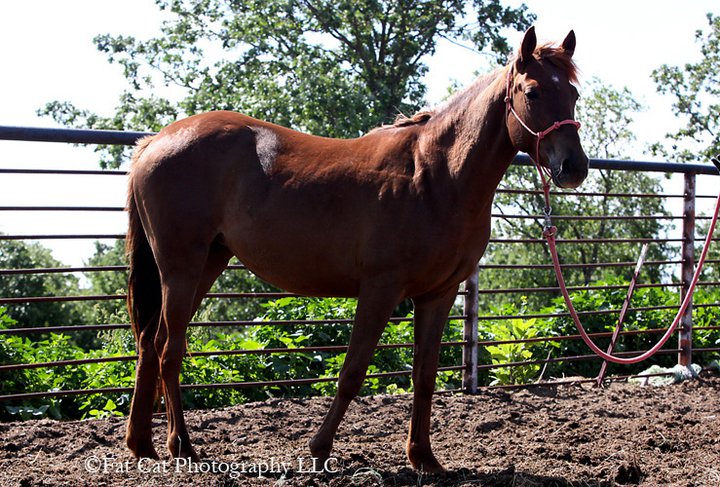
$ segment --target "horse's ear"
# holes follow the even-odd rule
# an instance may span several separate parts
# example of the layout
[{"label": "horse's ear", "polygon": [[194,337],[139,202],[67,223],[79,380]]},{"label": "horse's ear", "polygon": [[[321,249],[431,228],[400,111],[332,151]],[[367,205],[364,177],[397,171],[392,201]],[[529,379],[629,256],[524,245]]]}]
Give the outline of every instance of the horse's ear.
[{"label": "horse's ear", "polygon": [[576,45],[576,38],[575,34],[572,29],[568,34],[564,40],[562,44],[562,48],[568,57],[572,57],[574,53]]},{"label": "horse's ear", "polygon": [[517,61],[518,68],[521,68],[527,65],[527,64],[532,58],[537,44],[537,40],[534,26],[531,26],[525,33],[521,46]]}]

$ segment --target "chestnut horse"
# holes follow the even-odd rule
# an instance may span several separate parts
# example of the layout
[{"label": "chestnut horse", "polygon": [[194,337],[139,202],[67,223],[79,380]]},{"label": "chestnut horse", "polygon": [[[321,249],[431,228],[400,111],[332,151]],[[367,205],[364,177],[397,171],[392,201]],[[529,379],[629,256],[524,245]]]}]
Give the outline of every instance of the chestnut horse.
[{"label": "chestnut horse", "polygon": [[[139,355],[126,441],[135,456],[158,458],[151,438],[151,417],[159,376],[166,401],[168,422],[168,448],[173,456],[196,458],[184,420],[179,380],[187,326],[205,295],[233,255],[266,282],[301,295],[358,297],[358,304],[348,352],[338,380],[337,393],[322,424],[308,446],[320,463],[329,457],[336,431],[349,404],[359,391],[377,343],[393,309],[406,297],[414,303],[413,405],[406,448],[411,465],[428,473],[443,470],[430,449],[430,420],[441,335],[460,283],[475,271],[490,237],[491,206],[496,188],[518,150],[535,154],[536,138],[508,111],[511,106],[528,127],[538,132],[558,120],[573,119],[576,99],[573,31],[559,46],[538,46],[533,27],[526,32],[518,54],[510,64],[481,79],[440,108],[377,129],[358,139],[339,140],[308,135],[232,112],[211,112],[175,122],[153,137],[140,141],[134,155],[129,187],[129,307]],[[562,126],[539,143],[539,162],[550,170],[556,186],[576,188],[587,176],[588,164],[575,126]]]}]

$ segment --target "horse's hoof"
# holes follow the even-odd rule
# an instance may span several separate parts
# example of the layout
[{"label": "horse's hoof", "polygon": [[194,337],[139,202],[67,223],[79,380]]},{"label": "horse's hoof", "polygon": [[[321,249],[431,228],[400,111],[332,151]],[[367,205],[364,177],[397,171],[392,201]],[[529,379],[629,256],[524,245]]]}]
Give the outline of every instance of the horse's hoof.
[{"label": "horse's hoof", "polygon": [[173,453],[171,449],[171,454],[174,459],[181,458],[188,459],[192,463],[200,463],[200,456],[196,453],[192,447],[188,450],[185,449],[178,452]]},{"label": "horse's hoof", "polygon": [[135,457],[139,459],[144,458],[149,458],[155,460],[159,460],[160,458],[157,452],[153,446],[150,446],[146,448],[141,448],[134,452]]},{"label": "horse's hoof", "polygon": [[159,460],[159,456],[153,445],[151,440],[141,441],[137,441],[130,438],[126,438],[126,443],[135,458],[139,459],[144,458],[150,458],[155,460]]},{"label": "horse's hoof", "polygon": [[315,436],[308,442],[308,446],[311,453],[312,457],[317,458],[321,458],[326,459],[330,456],[331,446],[326,445],[326,442],[318,440]]},{"label": "horse's hoof", "polygon": [[188,452],[186,451],[182,452],[173,454],[171,450],[171,455],[173,459],[187,459],[191,463],[200,463],[201,461],[199,455],[196,454],[194,450]]},{"label": "horse's hoof", "polygon": [[435,459],[434,462],[422,463],[419,468],[416,467],[418,471],[428,474],[441,474],[446,472],[446,469]]},{"label": "horse's hoof", "polygon": [[316,438],[314,438],[309,441],[308,445],[313,459],[313,469],[326,472],[328,462],[332,447],[332,443],[328,446],[326,442],[321,441]]},{"label": "horse's hoof", "polygon": [[437,461],[429,447],[420,447],[416,445],[408,445],[407,450],[408,458],[411,464],[417,471],[428,474],[437,474],[446,472],[446,469]]},{"label": "horse's hoof", "polygon": [[413,468],[419,472],[426,474],[438,474],[445,473],[446,469],[432,456],[429,458],[421,459],[410,459]]},{"label": "horse's hoof", "polygon": [[200,458],[190,443],[184,444],[178,441],[177,443],[169,441],[168,444],[168,448],[170,453],[173,458],[186,458],[195,463],[200,463]]}]

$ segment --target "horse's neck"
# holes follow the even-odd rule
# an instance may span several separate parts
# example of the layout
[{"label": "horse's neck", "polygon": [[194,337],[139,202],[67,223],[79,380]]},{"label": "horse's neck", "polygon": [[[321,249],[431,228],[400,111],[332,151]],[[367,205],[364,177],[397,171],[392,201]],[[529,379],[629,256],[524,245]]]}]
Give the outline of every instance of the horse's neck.
[{"label": "horse's neck", "polygon": [[491,202],[494,192],[516,153],[508,135],[505,119],[505,71],[500,69],[481,91],[478,86],[469,88],[466,93],[461,93],[458,99],[450,104],[427,123],[422,145],[426,146],[425,153],[431,153],[432,147],[438,159],[434,163],[444,165],[458,191],[459,197],[468,199],[465,203],[473,207],[484,206]]}]

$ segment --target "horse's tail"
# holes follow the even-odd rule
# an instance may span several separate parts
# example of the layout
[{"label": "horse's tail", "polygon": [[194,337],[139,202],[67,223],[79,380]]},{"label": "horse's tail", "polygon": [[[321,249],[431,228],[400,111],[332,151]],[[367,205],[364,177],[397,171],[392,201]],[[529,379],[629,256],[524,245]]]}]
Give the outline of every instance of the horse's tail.
[{"label": "horse's tail", "polygon": [[[150,331],[157,327],[161,309],[161,286],[159,272],[155,259],[142,224],[134,194],[133,176],[132,171],[129,180],[127,210],[129,217],[129,226],[126,238],[126,251],[129,263],[129,272],[127,302],[131,323],[131,327],[137,343],[139,344],[142,332],[150,327]],[[133,166],[151,140],[151,137],[147,137],[139,141],[132,159]]]}]

